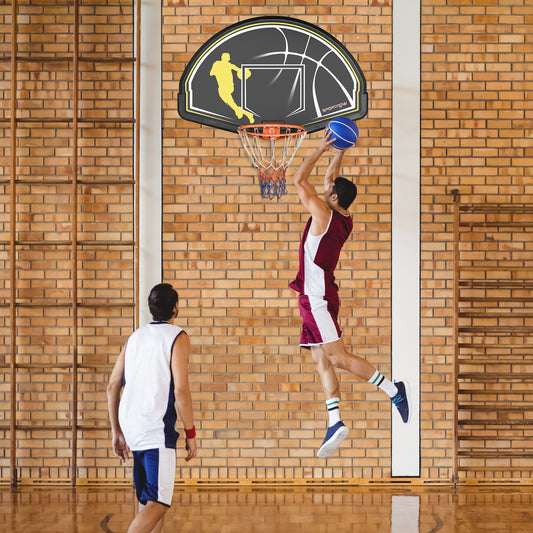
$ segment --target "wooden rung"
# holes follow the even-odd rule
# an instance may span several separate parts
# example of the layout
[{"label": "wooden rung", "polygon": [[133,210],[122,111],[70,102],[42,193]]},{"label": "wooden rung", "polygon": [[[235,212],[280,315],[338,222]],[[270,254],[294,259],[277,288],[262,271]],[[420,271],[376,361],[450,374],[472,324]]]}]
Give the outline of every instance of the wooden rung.
[{"label": "wooden rung", "polygon": [[31,370],[38,370],[36,369],[48,370],[52,368],[65,369],[70,369],[73,365],[70,363],[18,363],[14,366],[18,369]]},{"label": "wooden rung", "polygon": [[[492,389],[463,389],[459,388],[458,394],[473,394],[471,395],[480,394],[491,394],[499,396],[509,394],[517,395],[518,394],[533,394],[533,391],[530,389],[506,389],[502,390],[500,389],[496,390]],[[465,383],[460,383],[459,386],[463,384]]]},{"label": "wooden rung", "polygon": [[487,419],[481,420],[459,420],[457,425],[464,426],[506,426],[508,427],[513,426],[513,427],[522,425],[527,426],[533,425],[533,419],[523,420],[485,420]]},{"label": "wooden rung", "polygon": [[[50,56],[42,56],[36,55],[32,56],[16,55],[15,61],[27,63],[32,62],[44,62],[42,61],[51,62],[69,62],[73,60],[72,55],[64,56],[56,56],[58,55]],[[0,56],[0,62],[11,62],[12,57],[10,53],[10,55],[4,55]]]},{"label": "wooden rung", "polygon": [[462,222],[458,225],[461,227],[466,227],[470,228],[479,227],[489,228],[494,227],[500,228],[513,227],[518,227],[522,228],[533,227],[533,222]]},{"label": "wooden rung", "polygon": [[502,349],[500,348],[509,349],[519,349],[528,350],[533,349],[533,344],[513,344],[497,342],[493,344],[479,343],[459,343],[458,348],[468,348],[491,349]]},{"label": "wooden rung", "polygon": [[[23,179],[14,180],[16,185],[54,186],[73,185],[73,181],[70,179],[56,179],[52,180],[46,179],[33,179],[29,180]],[[77,180],[77,185],[88,185],[92,186],[109,185],[134,185],[136,180],[130,179],[121,179],[119,180],[115,179],[101,180],[97,181],[84,179],[85,180]],[[9,184],[11,180],[7,179],[0,179],[0,184]]]},{"label": "wooden rung", "polygon": [[[531,364],[533,356],[533,353],[529,352],[524,354],[494,354],[480,353],[463,355],[459,356],[458,361],[460,365],[469,364],[473,364],[478,365],[484,363],[491,365],[494,364],[513,364],[517,365],[524,364]],[[479,360],[483,357],[484,361]]]},{"label": "wooden rung", "polygon": [[481,273],[496,272],[506,273],[513,272],[522,272],[530,274],[531,272],[531,268],[526,266],[519,267],[517,266],[512,267],[498,266],[493,266],[481,264],[476,263],[476,266],[459,266],[459,270],[462,272],[483,272]]},{"label": "wooden rung", "polygon": [[[73,246],[73,241],[69,239],[63,240],[33,240],[15,241],[16,246]],[[83,246],[131,246],[135,245],[135,241],[123,241],[101,240],[78,240],[76,245]],[[9,245],[10,241],[0,241],[0,245]]]},{"label": "wooden rung", "polygon": [[15,308],[37,308],[35,307],[44,308],[69,308],[73,306],[73,302],[42,302],[40,303],[31,301],[33,302],[15,302],[14,305]]},{"label": "wooden rung", "polygon": [[108,185],[133,185],[137,182],[133,179],[115,179],[101,180],[95,181],[97,180],[78,179],[77,182],[78,185],[87,185],[91,186]]},{"label": "wooden rung", "polygon": [[522,458],[533,459],[533,449],[530,451],[524,451],[516,450],[516,451],[504,449],[497,449],[489,451],[489,450],[480,449],[478,450],[459,450],[458,453],[459,456],[465,458]]},{"label": "wooden rung", "polygon": [[466,280],[458,282],[460,287],[465,287],[474,289],[479,288],[492,288],[496,289],[507,288],[533,288],[533,281],[523,280],[478,280]]},{"label": "wooden rung", "polygon": [[507,309],[503,308],[501,313],[495,312],[473,312],[459,311],[459,318],[479,318],[488,319],[493,318],[500,319],[498,318],[508,319],[533,318],[533,313],[528,312],[524,313],[519,312],[520,310]]},{"label": "wooden rung", "polygon": [[122,124],[133,124],[137,123],[135,118],[111,118],[103,117],[105,118],[95,117],[92,118],[88,117],[78,117],[78,123],[99,123]]},{"label": "wooden rung", "polygon": [[[72,62],[74,59],[72,55],[64,56],[48,56],[30,55],[32,56],[16,55],[16,61],[22,63],[41,63],[43,62],[58,63]],[[78,55],[78,61],[83,62],[112,63],[136,63],[136,58],[131,56],[125,57],[108,57],[88,56]],[[11,62],[11,55],[2,55],[0,58],[0,62]]]},{"label": "wooden rung", "polygon": [[[459,465],[459,471],[490,472],[495,471],[502,472],[506,471],[521,472],[533,472],[533,464],[529,467],[525,466],[500,466],[496,465],[488,467],[474,466]],[[506,481],[506,478],[493,478],[494,483],[502,482]],[[513,482],[518,483],[522,480],[519,478],[512,478]],[[531,483],[531,478],[527,480]],[[486,481],[486,478],[483,479]]]},{"label": "wooden rung", "polygon": [[483,355],[484,359],[483,361],[478,360],[480,359],[481,355],[476,359],[459,358],[458,362],[461,365],[481,365],[479,364],[493,365],[491,364],[498,365],[506,364],[513,365],[530,364],[533,362],[531,358],[523,359],[525,358],[520,358],[504,359],[502,358],[490,359],[491,356]]},{"label": "wooden rung", "polygon": [[[78,307],[91,308],[105,307],[130,308],[134,307],[135,303],[130,301],[126,302],[120,302],[98,301],[94,302],[84,301],[79,301],[77,304]],[[63,302],[31,301],[33,302],[16,302],[15,307],[21,308],[50,307],[67,308],[73,306],[73,301]],[[10,304],[3,302],[1,306],[9,307]]]},{"label": "wooden rung", "polygon": [[533,404],[525,404],[523,403],[515,405],[511,406],[495,405],[492,403],[488,402],[485,404],[464,404],[466,403],[459,404],[458,409],[462,411],[493,412],[495,413],[500,412],[520,412],[533,410]]},{"label": "wooden rung", "polygon": [[92,308],[97,308],[101,307],[112,308],[134,308],[136,303],[129,301],[131,302],[95,302],[83,301],[79,303],[79,307]]},{"label": "wooden rung", "polygon": [[513,442],[515,440],[523,441],[526,437],[519,436],[513,437],[499,435],[487,436],[482,435],[478,436],[470,435],[459,435],[458,438],[459,441],[496,441],[500,440]]},{"label": "wooden rung", "polygon": [[133,246],[136,244],[135,241],[123,240],[114,241],[112,240],[104,241],[106,240],[77,240],[77,244],[81,246]]},{"label": "wooden rung", "polygon": [[459,206],[461,212],[480,213],[533,213],[533,204],[499,204],[495,203],[473,204],[468,204],[464,203]]},{"label": "wooden rung", "polygon": [[[57,179],[49,180],[39,179],[25,180],[15,179],[15,185],[48,185],[53,186],[72,185],[72,181],[68,179]],[[0,184],[9,184],[11,180],[7,179],[1,179]]]},{"label": "wooden rung", "polygon": [[489,327],[483,326],[470,326],[468,327],[459,327],[458,331],[459,335],[467,333],[494,334],[498,335],[519,333],[526,334],[533,334],[533,327],[523,326],[493,326]]},{"label": "wooden rung", "polygon": [[512,380],[529,381],[533,380],[533,373],[513,373],[509,372],[503,373],[489,372],[483,371],[485,372],[458,372],[458,379],[491,380],[504,380],[508,379]]},{"label": "wooden rung", "polygon": [[[522,354],[491,354],[481,353],[460,355],[457,359],[461,365],[472,364],[480,364],[481,362],[489,364],[501,364],[506,363],[518,365],[524,363],[530,363],[531,356],[533,358],[533,352]],[[479,361],[480,356],[486,359],[486,361]]]},{"label": "wooden rung", "polygon": [[[69,117],[18,117],[14,119],[16,123],[41,123],[45,124],[52,123],[58,123],[73,124],[73,118]],[[77,119],[78,124],[84,123],[103,124],[130,124],[132,125],[136,123],[136,118],[105,118],[97,117],[91,118],[85,117],[81,117]],[[0,122],[4,123],[12,121],[9,118],[0,118]]]},{"label": "wooden rung", "polygon": [[109,63],[134,63],[137,61],[136,57],[109,57],[87,56],[79,56],[78,60],[81,62]]},{"label": "wooden rung", "polygon": [[16,117],[15,120],[16,123],[65,123],[70,124],[74,121],[72,117]]},{"label": "wooden rung", "polygon": [[[71,308],[74,304],[73,300],[64,301],[46,301],[36,299],[29,302],[15,302],[14,304],[15,308]],[[87,300],[83,301],[78,301],[76,305],[82,308],[97,308],[101,307],[108,308],[131,308],[135,307],[135,303],[131,301],[126,301],[122,302],[118,301],[113,302],[108,300],[104,301],[90,301]],[[0,307],[10,307],[10,302],[0,302]]]},{"label": "wooden rung", "polygon": [[71,422],[67,422],[63,424],[59,424],[56,422],[50,424],[46,423],[45,424],[41,423],[38,425],[34,425],[26,423],[19,423],[15,426],[17,430],[26,431],[51,431],[72,430]]},{"label": "wooden rung", "polygon": [[459,302],[473,302],[494,303],[505,302],[524,303],[533,302],[533,297],[480,297],[469,297],[461,296],[459,298]]},{"label": "wooden rung", "polygon": [[[64,424],[52,423],[54,424],[44,424],[34,425],[26,423],[16,424],[15,429],[22,431],[64,431],[62,430],[72,431],[72,425],[68,422]],[[90,422],[80,421],[76,426],[76,430],[110,430],[109,422],[101,420],[103,421],[88,421]],[[10,431],[10,424],[0,424],[0,431]]]},{"label": "wooden rung", "polygon": [[[72,363],[17,363],[14,367],[18,369],[31,370],[48,370],[57,368],[58,369],[65,369],[69,370],[72,369],[73,365]],[[82,363],[78,363],[76,367],[80,370],[88,369],[95,370],[110,370],[113,368],[113,364]],[[2,366],[9,367],[9,365],[1,365]]]},{"label": "wooden rung", "polygon": [[521,411],[529,409],[533,409],[533,402],[521,401],[513,401],[511,405],[504,405],[496,404],[492,402],[485,402],[481,403],[473,402],[463,402],[458,404],[459,409],[471,410],[492,411],[490,412],[499,411]]}]

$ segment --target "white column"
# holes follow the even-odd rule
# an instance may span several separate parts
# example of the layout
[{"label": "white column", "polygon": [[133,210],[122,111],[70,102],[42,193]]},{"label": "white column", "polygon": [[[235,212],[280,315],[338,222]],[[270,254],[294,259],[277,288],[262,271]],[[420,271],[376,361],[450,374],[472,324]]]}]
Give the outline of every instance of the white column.
[{"label": "white column", "polygon": [[148,309],[147,298],[152,287],[162,281],[162,193],[161,189],[162,167],[162,152],[161,137],[162,126],[161,97],[162,93],[161,84],[162,77],[161,64],[162,3],[154,0],[141,0],[141,56],[137,66],[141,71],[140,75],[141,83],[140,91],[141,99],[139,123],[140,123],[140,200],[139,217],[140,221],[139,236],[139,293],[138,298],[140,325],[150,321],[151,317]]},{"label": "white column", "polygon": [[405,425],[392,405],[392,476],[420,476],[420,366],[419,362],[420,356],[420,0],[394,0],[393,6],[392,139],[392,373],[394,379],[406,381],[409,387],[411,411],[410,421]]}]

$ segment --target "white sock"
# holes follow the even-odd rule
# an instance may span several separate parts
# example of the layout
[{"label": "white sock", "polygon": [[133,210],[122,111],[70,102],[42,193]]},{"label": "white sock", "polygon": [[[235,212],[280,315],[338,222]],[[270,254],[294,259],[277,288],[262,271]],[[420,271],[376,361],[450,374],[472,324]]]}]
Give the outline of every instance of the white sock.
[{"label": "white sock", "polygon": [[328,428],[340,421],[339,398],[333,398],[326,400],[326,404],[328,411],[329,417],[329,421]]},{"label": "white sock", "polygon": [[383,376],[380,372],[376,370],[375,374],[367,381],[377,386],[382,390],[389,395],[390,398],[394,397],[397,394],[398,390],[395,384]]}]

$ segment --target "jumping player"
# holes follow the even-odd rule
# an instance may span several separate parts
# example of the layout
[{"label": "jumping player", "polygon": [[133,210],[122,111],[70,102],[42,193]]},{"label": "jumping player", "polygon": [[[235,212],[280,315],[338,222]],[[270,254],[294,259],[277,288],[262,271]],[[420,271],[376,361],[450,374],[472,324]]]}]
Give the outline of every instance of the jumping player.
[{"label": "jumping player", "polygon": [[[329,415],[329,423],[325,438],[317,454],[321,459],[330,456],[348,435],[348,430],[341,419],[339,410],[340,390],[335,368],[345,369],[359,379],[376,385],[387,394],[398,409],[404,423],[409,419],[409,408],[404,382],[391,382],[366,360],[347,351],[345,347],[337,320],[339,309],[339,298],[334,273],[342,247],[352,231],[353,223],[348,210],[357,195],[357,186],[339,174],[344,152],[334,150],[331,146],[335,139],[331,137],[331,132],[326,130],[318,148],[306,158],[293,177],[300,201],[311,215],[305,228],[299,250],[299,272],[290,286],[299,293],[298,304],[303,323],[300,345],[310,350],[322,383]],[[323,199],[319,197],[314,187],[309,182],[309,177],[314,167],[322,155],[329,150],[336,152],[326,172],[324,183],[325,192]]]},{"label": "jumping player", "polygon": [[152,289],[148,301],[153,321],[133,332],[119,356],[112,372],[107,389],[108,407],[112,430],[113,452],[124,462],[132,451],[134,460],[134,478],[140,511],[129,526],[128,533],[162,532],[164,515],[170,506],[174,489],[176,460],[176,444],[179,435],[175,428],[178,413],[185,427],[187,456],[184,460],[189,461],[197,455],[196,433],[193,421],[192,401],[188,379],[189,337],[181,328],[173,324],[178,312],[178,294],[169,283],[160,283]]}]

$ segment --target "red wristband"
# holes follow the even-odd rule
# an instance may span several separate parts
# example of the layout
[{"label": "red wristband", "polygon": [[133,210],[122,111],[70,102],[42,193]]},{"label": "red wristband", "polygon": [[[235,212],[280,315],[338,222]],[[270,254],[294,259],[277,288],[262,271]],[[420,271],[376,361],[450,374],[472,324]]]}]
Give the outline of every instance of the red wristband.
[{"label": "red wristband", "polygon": [[196,436],[196,430],[194,424],[193,427],[190,429],[185,429],[186,438],[189,439],[195,438]]}]

